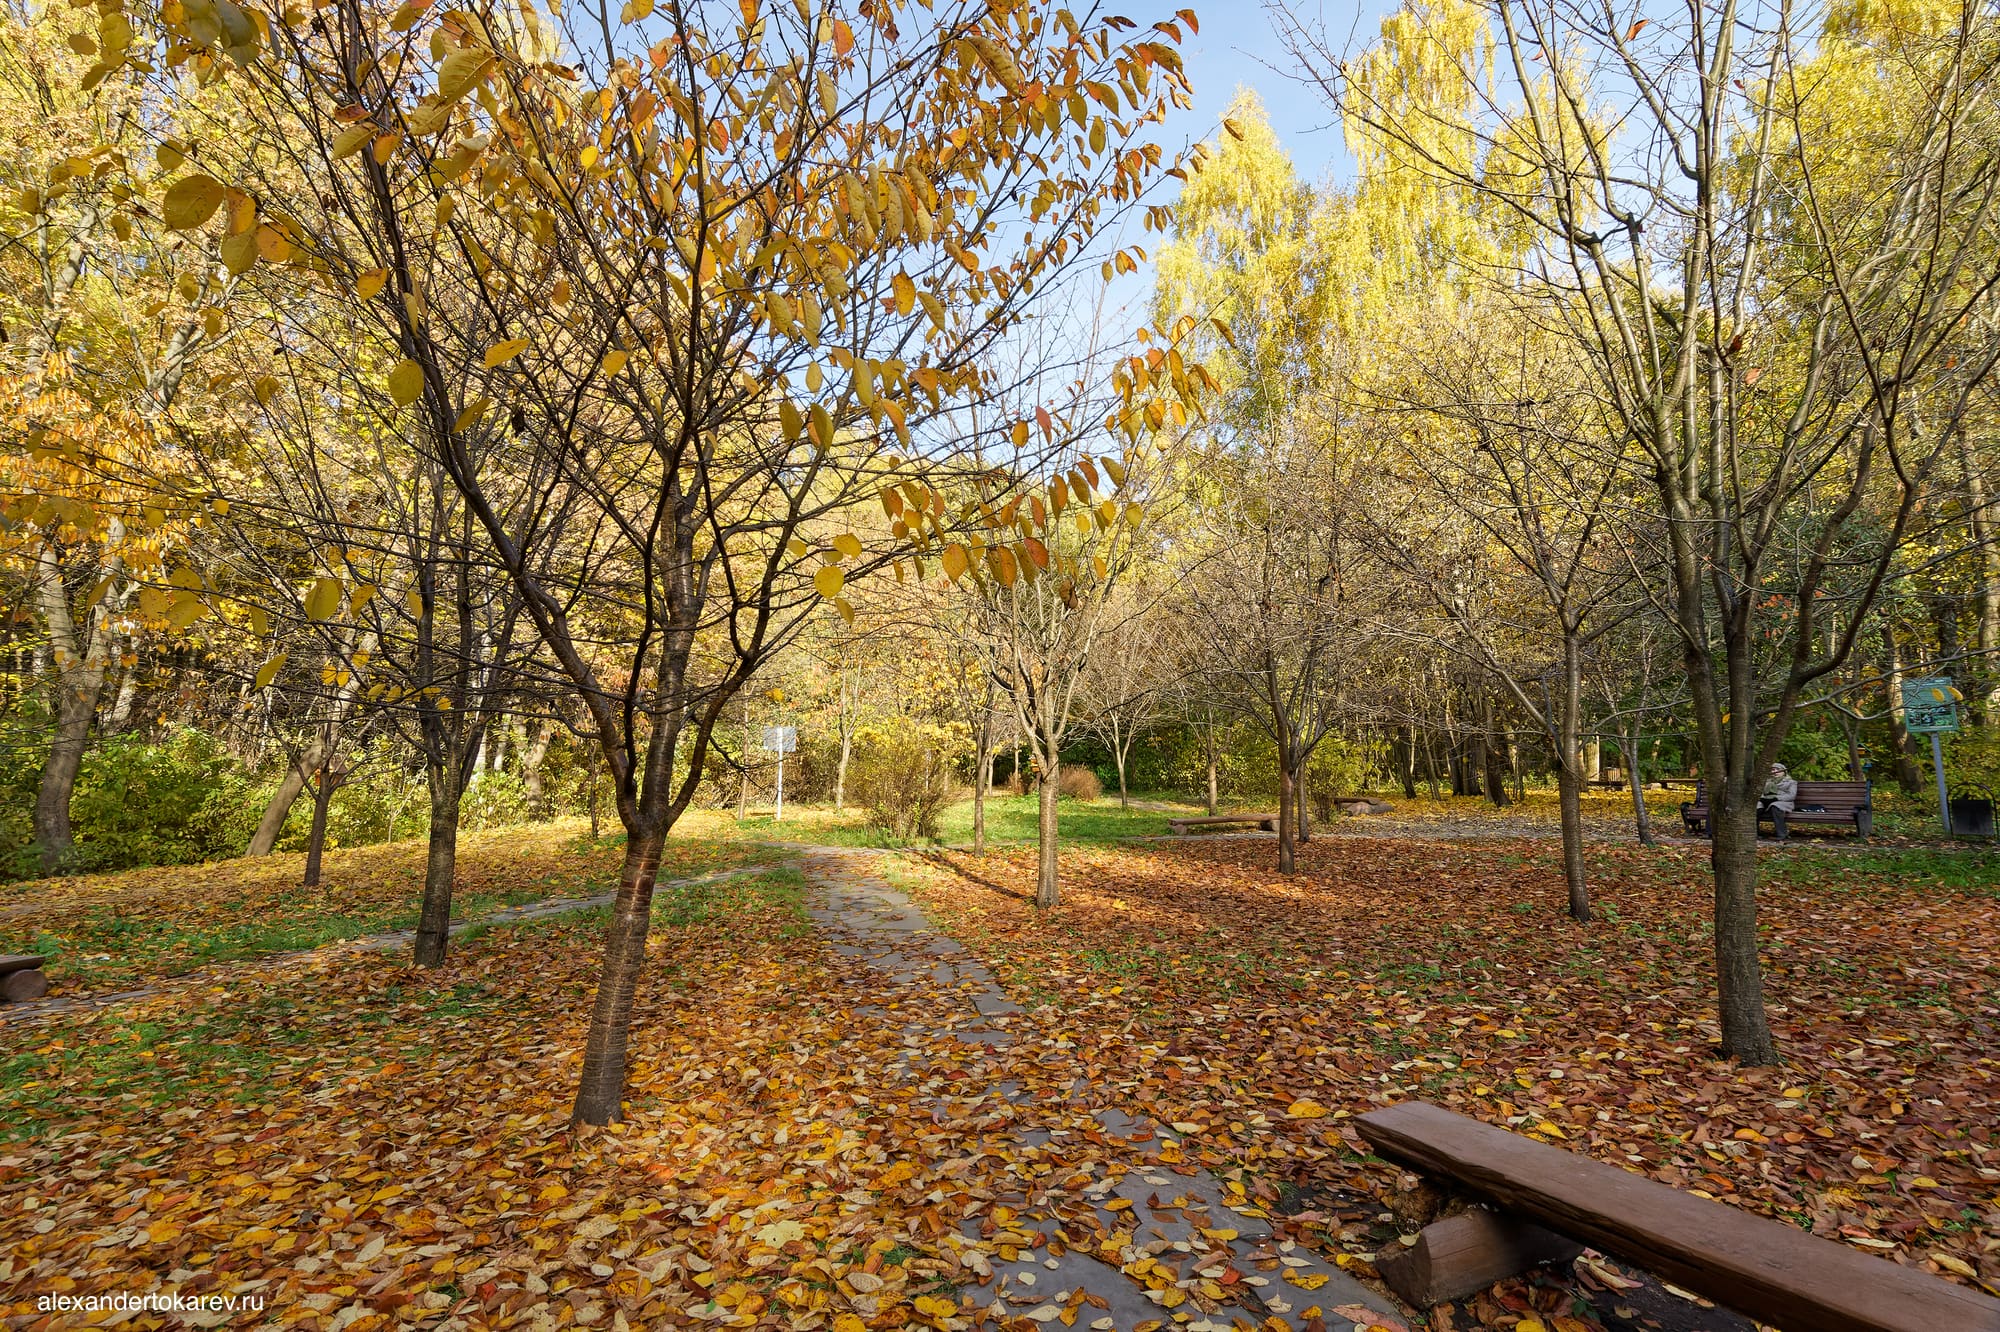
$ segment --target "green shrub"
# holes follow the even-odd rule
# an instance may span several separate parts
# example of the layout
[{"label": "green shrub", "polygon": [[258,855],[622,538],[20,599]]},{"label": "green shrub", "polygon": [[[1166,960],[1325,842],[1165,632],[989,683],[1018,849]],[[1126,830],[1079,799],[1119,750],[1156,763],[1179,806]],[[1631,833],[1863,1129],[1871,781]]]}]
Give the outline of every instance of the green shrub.
[{"label": "green shrub", "polygon": [[528,822],[530,811],[525,782],[515,772],[482,770],[474,775],[463,797],[461,808],[461,828],[468,830],[483,830]]},{"label": "green shrub", "polygon": [[849,776],[849,798],[868,810],[871,823],[898,839],[936,839],[940,815],[956,794],[952,771],[962,740],[952,729],[901,720],[882,727],[865,728],[858,733]]}]

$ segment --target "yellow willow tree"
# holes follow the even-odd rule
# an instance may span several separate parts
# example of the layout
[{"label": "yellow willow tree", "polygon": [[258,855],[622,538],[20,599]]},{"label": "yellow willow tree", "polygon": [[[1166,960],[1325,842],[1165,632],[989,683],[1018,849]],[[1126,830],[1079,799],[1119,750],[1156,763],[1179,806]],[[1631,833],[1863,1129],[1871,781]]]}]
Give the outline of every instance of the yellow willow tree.
[{"label": "yellow willow tree", "polygon": [[[149,8],[134,27],[160,33],[160,65],[189,101],[250,109],[217,122],[161,205],[251,282],[351,302],[371,319],[370,335],[338,353],[375,369],[380,392],[402,410],[410,447],[445,473],[591,721],[628,838],[574,1113],[584,1123],[620,1119],[629,1031],[662,841],[695,794],[723,709],[761,662],[800,630],[823,598],[844,607],[849,575],[940,539],[954,524],[937,487],[971,466],[965,445],[936,425],[953,406],[994,394],[987,353],[1028,315],[1040,293],[1110,260],[1100,239],[1168,168],[1150,128],[1188,93],[1176,47],[1192,17],[1150,28],[1039,4],[632,3],[613,21],[577,15],[564,26],[526,6],[379,6],[353,0],[267,13],[204,0]],[[828,515],[891,484],[916,487],[894,542],[816,541]],[[1151,369],[1123,381],[1134,412],[1162,381]]]}]

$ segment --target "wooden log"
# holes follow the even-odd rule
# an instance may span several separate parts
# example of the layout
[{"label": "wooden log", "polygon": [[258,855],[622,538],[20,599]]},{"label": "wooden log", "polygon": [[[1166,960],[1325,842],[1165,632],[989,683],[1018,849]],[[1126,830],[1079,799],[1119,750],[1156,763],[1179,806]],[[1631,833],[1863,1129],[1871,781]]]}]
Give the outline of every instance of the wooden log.
[{"label": "wooden log", "polygon": [[1370,1112],[1355,1121],[1359,1132],[1381,1155],[1512,1213],[1641,1267],[1737,1312],[1789,1332],[2000,1332],[2000,1301],[1937,1276],[1868,1255],[1779,1222],[1689,1194],[1622,1168],[1585,1158],[1419,1101]]},{"label": "wooden log", "polygon": [[15,970],[0,978],[0,997],[11,1003],[25,1002],[43,997],[48,992],[48,980],[40,968]]},{"label": "wooden log", "polygon": [[1460,1299],[1542,1264],[1573,1262],[1584,1246],[1526,1221],[1476,1207],[1425,1226],[1413,1246],[1395,1245],[1376,1257],[1375,1264],[1384,1281],[1403,1300],[1421,1309],[1443,1302]]}]

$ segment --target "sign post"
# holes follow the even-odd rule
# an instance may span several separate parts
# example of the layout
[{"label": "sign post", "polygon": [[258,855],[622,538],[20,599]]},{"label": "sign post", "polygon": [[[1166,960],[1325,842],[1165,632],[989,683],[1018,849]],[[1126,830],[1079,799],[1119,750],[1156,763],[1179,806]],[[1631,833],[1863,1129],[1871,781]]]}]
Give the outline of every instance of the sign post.
[{"label": "sign post", "polygon": [[796,728],[792,726],[767,726],[763,733],[763,749],[778,753],[774,822],[781,822],[783,813],[783,793],[784,755],[796,750]]},{"label": "sign post", "polygon": [[1901,686],[1906,731],[1910,734],[1929,734],[1943,830],[1947,837],[1953,833],[1947,785],[1943,767],[1941,735],[1959,732],[1960,726],[1957,704],[1961,697],[1948,676],[1906,680]]}]

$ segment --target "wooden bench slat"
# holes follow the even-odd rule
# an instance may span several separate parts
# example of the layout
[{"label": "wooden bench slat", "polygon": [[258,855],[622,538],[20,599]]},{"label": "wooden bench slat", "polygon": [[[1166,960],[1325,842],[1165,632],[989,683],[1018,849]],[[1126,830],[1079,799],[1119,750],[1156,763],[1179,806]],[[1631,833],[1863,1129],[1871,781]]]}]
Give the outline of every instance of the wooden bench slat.
[{"label": "wooden bench slat", "polygon": [[1445,1181],[1456,1181],[1470,1193],[1641,1267],[1754,1319],[1802,1332],[2000,1332],[2000,1300],[1716,1201],[1695,1197],[1643,1176],[1507,1132],[1426,1103],[1411,1102],[1371,1112],[1355,1121],[1362,1136],[1383,1156]]},{"label": "wooden bench slat", "polygon": [[45,955],[0,955],[0,975],[5,975],[16,971],[40,968],[47,962]]}]

